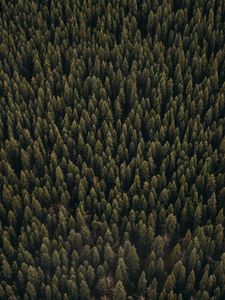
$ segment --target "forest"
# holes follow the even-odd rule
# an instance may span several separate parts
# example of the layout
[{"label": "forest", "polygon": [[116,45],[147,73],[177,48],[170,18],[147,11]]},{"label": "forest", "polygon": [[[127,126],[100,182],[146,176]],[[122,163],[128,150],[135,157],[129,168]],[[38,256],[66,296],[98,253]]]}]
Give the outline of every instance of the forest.
[{"label": "forest", "polygon": [[210,300],[225,300],[225,137],[225,0],[10,0],[0,0],[0,292],[0,300]]}]

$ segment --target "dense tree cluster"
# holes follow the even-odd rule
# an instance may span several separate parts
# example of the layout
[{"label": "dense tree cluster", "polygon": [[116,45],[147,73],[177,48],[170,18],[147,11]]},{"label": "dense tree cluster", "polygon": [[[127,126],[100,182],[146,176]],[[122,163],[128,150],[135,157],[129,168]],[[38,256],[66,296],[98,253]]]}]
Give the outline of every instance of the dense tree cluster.
[{"label": "dense tree cluster", "polygon": [[189,299],[210,300],[225,299],[225,241],[224,237],[225,163],[225,2],[220,0],[71,0],[53,1],[1,0],[0,5],[0,209],[0,299],[34,300],[39,299],[53,300],[124,299],[175,300]]}]

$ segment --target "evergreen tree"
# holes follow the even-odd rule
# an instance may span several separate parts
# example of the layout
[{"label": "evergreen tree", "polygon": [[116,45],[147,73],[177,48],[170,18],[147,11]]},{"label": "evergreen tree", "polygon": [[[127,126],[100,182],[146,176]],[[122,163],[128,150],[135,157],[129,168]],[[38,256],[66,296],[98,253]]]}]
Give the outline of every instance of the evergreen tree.
[{"label": "evergreen tree", "polygon": [[113,300],[125,300],[126,298],[126,292],[122,283],[123,282],[118,281],[114,289],[113,294]]}]

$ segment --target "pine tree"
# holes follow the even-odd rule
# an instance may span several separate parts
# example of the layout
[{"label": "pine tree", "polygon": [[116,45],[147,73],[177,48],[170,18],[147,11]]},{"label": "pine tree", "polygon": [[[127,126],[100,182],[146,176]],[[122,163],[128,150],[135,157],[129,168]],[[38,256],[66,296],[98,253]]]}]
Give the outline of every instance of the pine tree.
[{"label": "pine tree", "polygon": [[126,292],[123,285],[121,281],[118,281],[113,291],[113,300],[125,300],[126,298]]},{"label": "pine tree", "polygon": [[85,280],[82,280],[80,285],[79,294],[79,298],[83,300],[87,300],[90,299],[90,291],[88,286]]},{"label": "pine tree", "polygon": [[192,292],[195,285],[195,279],[196,281],[195,276],[195,274],[193,270],[192,270],[187,279],[186,290],[187,295],[190,295]]},{"label": "pine tree", "polygon": [[141,275],[138,282],[138,290],[140,294],[144,294],[147,287],[147,281],[145,276],[145,272],[143,271],[141,274]]},{"label": "pine tree", "polygon": [[140,267],[139,263],[139,259],[135,248],[136,247],[132,246],[129,251],[128,256],[126,258],[126,264],[128,268],[129,277],[130,277],[132,281],[133,279],[134,281],[138,278],[139,274]]}]

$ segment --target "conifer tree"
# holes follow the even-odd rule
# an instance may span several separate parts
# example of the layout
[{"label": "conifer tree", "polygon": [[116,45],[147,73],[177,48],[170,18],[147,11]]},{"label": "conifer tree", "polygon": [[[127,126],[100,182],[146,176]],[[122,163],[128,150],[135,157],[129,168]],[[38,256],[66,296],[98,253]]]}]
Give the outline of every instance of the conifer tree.
[{"label": "conifer tree", "polygon": [[116,299],[121,300],[125,300],[126,298],[126,292],[123,285],[121,281],[118,281],[113,292],[113,299],[116,300]]}]

